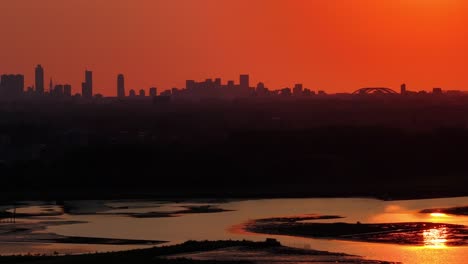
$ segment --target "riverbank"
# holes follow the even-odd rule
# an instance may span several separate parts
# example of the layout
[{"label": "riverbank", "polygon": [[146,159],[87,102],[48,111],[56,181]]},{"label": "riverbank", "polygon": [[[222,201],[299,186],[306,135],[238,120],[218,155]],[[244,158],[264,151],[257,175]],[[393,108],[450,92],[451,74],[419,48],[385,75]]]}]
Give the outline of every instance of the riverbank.
[{"label": "riverbank", "polygon": [[364,242],[394,244],[398,245],[421,246],[468,246],[468,233],[465,225],[459,225],[442,223],[422,222],[371,223],[350,223],[338,222],[326,223],[314,222],[323,219],[339,219],[339,217],[327,216],[321,216],[313,217],[306,216],[302,217],[290,217],[258,219],[250,221],[242,226],[244,230],[254,233],[272,235],[280,235],[310,238],[333,239],[339,240]]},{"label": "riverbank", "polygon": [[33,264],[62,264],[87,263],[91,264],[96,263],[130,264],[139,263],[190,264],[194,263],[201,264],[213,264],[217,263],[228,264],[235,263],[252,264],[256,263],[261,264],[281,261],[285,262],[298,261],[305,264],[321,262],[322,263],[344,263],[391,264],[391,262],[366,260],[360,257],[339,253],[300,249],[295,249],[283,246],[274,239],[268,239],[264,242],[238,241],[189,241],[179,245],[158,247],[147,249],[134,250],[128,251],[81,255],[59,256],[10,256],[0,257],[0,264],[20,263]]}]

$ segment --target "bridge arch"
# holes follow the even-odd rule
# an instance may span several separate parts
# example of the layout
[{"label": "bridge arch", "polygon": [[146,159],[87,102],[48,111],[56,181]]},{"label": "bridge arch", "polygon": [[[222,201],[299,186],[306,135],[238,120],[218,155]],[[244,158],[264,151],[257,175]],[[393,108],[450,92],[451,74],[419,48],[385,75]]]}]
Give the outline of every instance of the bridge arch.
[{"label": "bridge arch", "polygon": [[369,94],[379,95],[398,94],[397,92],[389,88],[381,87],[369,87],[365,88],[362,88],[357,90],[352,94],[359,95],[371,95]]}]

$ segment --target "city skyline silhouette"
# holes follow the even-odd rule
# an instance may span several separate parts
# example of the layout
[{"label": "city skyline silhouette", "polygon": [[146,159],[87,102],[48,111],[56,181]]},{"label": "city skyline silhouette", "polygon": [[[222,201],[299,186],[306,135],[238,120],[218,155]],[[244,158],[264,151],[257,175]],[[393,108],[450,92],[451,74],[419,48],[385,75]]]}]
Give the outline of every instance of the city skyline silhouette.
[{"label": "city skyline silhouette", "polygon": [[250,264],[283,263],[458,264],[467,262],[468,236],[468,50],[468,1],[460,0],[15,0],[0,0],[2,36],[0,47],[0,263],[36,264],[96,263],[135,264]]},{"label": "city skyline silhouette", "polygon": [[[105,97],[127,98],[164,96],[171,97],[182,97],[187,99],[206,98],[231,99],[253,97],[268,97],[275,96],[303,98],[318,95],[327,95],[327,91],[323,90],[313,90],[304,87],[303,83],[297,83],[292,86],[273,89],[266,87],[264,83],[260,82],[255,85],[250,82],[250,75],[246,74],[240,74],[237,84],[235,80],[227,80],[224,84],[222,78],[208,78],[203,81],[189,80],[185,80],[185,87],[174,87],[165,90],[160,89],[158,94],[158,87],[140,88],[131,88],[126,91],[125,74],[118,73],[114,94]],[[0,75],[0,95],[7,99],[10,98],[20,97],[24,95],[63,97],[79,96],[89,100],[95,97],[104,97],[104,95],[95,92],[93,77],[93,71],[89,70],[85,70],[85,75],[84,80],[81,84],[81,90],[73,90],[71,84],[58,84],[53,82],[53,78],[50,78],[48,90],[44,89],[45,85],[44,74],[44,68],[40,63],[35,67],[34,80],[33,86],[26,86],[25,81],[25,75],[21,74],[4,74]],[[386,87],[365,87],[354,90],[351,93],[347,92],[336,93],[331,95],[406,95],[420,95],[431,94],[438,95],[447,94],[460,96],[467,93],[461,90],[445,90],[439,87],[432,88],[431,91],[422,90],[416,91],[410,91],[405,83],[400,85],[399,91]]]},{"label": "city skyline silhouette", "polygon": [[0,18],[0,22],[6,29],[7,41],[0,43],[0,73],[24,73],[27,86],[34,83],[30,65],[42,64],[46,68],[45,80],[52,78],[58,83],[68,83],[79,90],[83,79],[81,72],[87,68],[92,69],[95,74],[94,92],[108,96],[115,94],[115,75],[125,73],[127,85],[133,89],[156,87],[162,90],[185,86],[185,79],[203,80],[212,77],[219,77],[225,80],[236,80],[240,73],[250,73],[252,83],[262,82],[271,87],[288,87],[298,82],[313,90],[324,90],[330,93],[351,92],[360,87],[390,87],[396,90],[402,82],[410,84],[413,89],[430,91],[435,87],[442,87],[447,90],[468,90],[468,81],[465,77],[467,54],[464,47],[468,45],[465,10],[468,4],[454,0],[419,3],[384,0],[378,5],[367,0],[358,0],[348,3],[339,0],[293,1],[281,0],[227,1],[202,0],[195,2],[180,0],[174,2],[139,0],[135,2],[122,1],[80,2],[66,3],[56,0],[33,1],[33,0],[3,2],[2,7],[6,14]]}]

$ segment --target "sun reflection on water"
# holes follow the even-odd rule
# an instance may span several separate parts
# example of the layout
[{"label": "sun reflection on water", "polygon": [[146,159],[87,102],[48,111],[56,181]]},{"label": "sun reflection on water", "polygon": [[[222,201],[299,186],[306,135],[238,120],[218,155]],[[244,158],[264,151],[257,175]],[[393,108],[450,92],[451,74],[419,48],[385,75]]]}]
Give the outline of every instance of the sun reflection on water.
[{"label": "sun reflection on water", "polygon": [[438,229],[431,229],[423,231],[423,233],[424,243],[425,247],[436,248],[445,248],[446,246],[448,236],[448,232],[447,228],[442,228]]},{"label": "sun reflection on water", "polygon": [[448,218],[448,215],[444,213],[432,213],[430,214],[432,217],[439,218]]}]

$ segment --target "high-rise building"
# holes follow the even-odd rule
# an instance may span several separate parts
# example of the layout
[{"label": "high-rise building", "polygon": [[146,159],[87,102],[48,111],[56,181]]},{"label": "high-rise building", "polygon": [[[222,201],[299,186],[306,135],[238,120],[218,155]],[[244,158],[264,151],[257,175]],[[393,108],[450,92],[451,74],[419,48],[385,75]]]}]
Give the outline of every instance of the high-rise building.
[{"label": "high-rise building", "polygon": [[146,93],[144,89],[141,89],[139,92],[139,96],[141,97],[145,97],[146,95]]},{"label": "high-rise building", "polygon": [[92,71],[85,71],[85,79],[86,83],[88,83],[91,90],[92,92],[93,86],[93,75]]},{"label": "high-rise building", "polygon": [[153,97],[157,96],[157,88],[155,87],[151,87],[149,90],[149,94],[152,98]]},{"label": "high-rise building", "polygon": [[93,96],[93,82],[92,71],[85,70],[85,81],[86,82],[82,83],[82,95],[84,98],[91,99]]},{"label": "high-rise building", "polygon": [[72,94],[72,90],[71,85],[67,84],[66,83],[63,87],[65,97],[66,96],[71,96]]},{"label": "high-rise building", "polygon": [[303,90],[303,85],[301,84],[296,84],[293,89],[293,95],[296,96],[302,96]]},{"label": "high-rise building", "polygon": [[244,90],[246,90],[250,87],[249,80],[249,75],[240,75],[240,88]]},{"label": "high-rise building", "polygon": [[267,91],[267,88],[266,88],[264,83],[261,82],[257,84],[256,90],[256,94],[259,96],[261,96],[266,95]]},{"label": "high-rise building", "polygon": [[131,89],[129,92],[129,97],[135,97],[136,95],[136,94],[135,90]]},{"label": "high-rise building", "polygon": [[216,78],[214,82],[214,83],[217,88],[221,87],[221,82],[222,82],[221,78]]},{"label": "high-rise building", "polygon": [[117,78],[117,97],[120,98],[124,98],[125,96],[125,85],[124,76],[123,74],[119,74]]},{"label": "high-rise building", "polygon": [[63,96],[64,92],[64,86],[59,84],[55,85],[52,95],[60,97]]},{"label": "high-rise building", "polygon": [[35,69],[35,83],[36,93],[40,95],[43,95],[44,93],[44,70],[41,65],[37,65],[37,66]]},{"label": "high-rise building", "polygon": [[190,91],[194,89],[195,89],[196,83],[194,80],[186,80],[186,89]]},{"label": "high-rise building", "polygon": [[407,94],[406,85],[407,84],[402,84],[400,88],[400,94],[402,95],[406,95]]},{"label": "high-rise building", "polygon": [[17,97],[22,95],[24,91],[24,76],[22,75],[16,74],[18,75],[3,75],[1,76],[0,85],[0,94],[7,97]]}]

